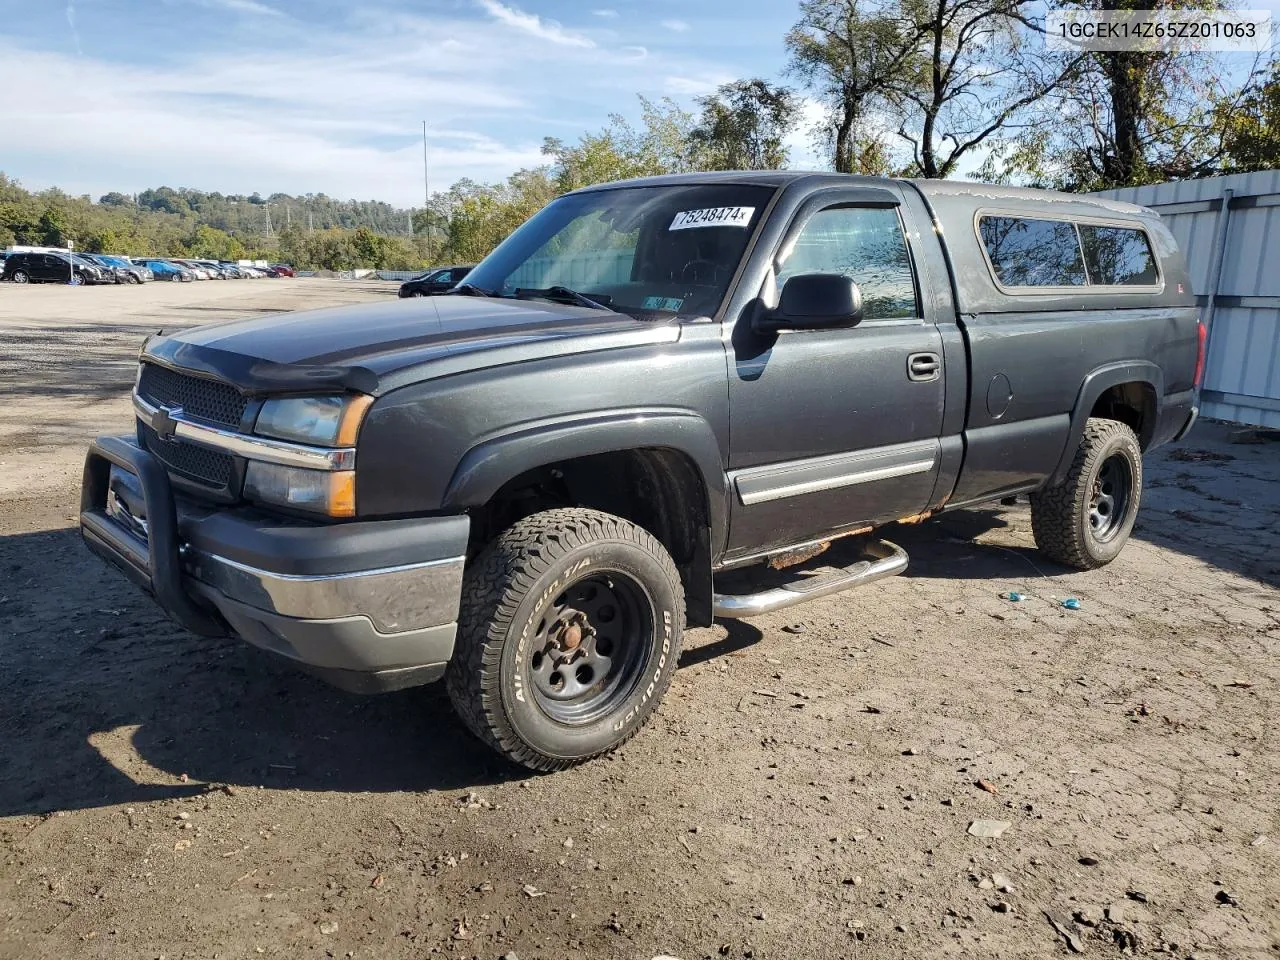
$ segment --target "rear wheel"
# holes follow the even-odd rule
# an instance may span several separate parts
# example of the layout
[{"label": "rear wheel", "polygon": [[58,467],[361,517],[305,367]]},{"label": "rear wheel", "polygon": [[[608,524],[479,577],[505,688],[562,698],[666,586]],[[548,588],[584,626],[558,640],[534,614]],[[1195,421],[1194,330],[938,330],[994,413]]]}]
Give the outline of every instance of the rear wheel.
[{"label": "rear wheel", "polygon": [[13,282],[21,284],[26,284],[30,282],[30,277],[28,273],[22,270],[16,270],[13,274],[12,278]]},{"label": "rear wheel", "polygon": [[614,749],[638,731],[657,706],[671,680],[679,654],[684,623],[684,593],[675,565],[661,544],[645,530],[621,518],[587,509],[559,509],[533,515],[513,525],[471,563],[464,584],[457,646],[447,674],[447,689],[458,715],[475,735],[511,760],[537,771],[557,771]]},{"label": "rear wheel", "polygon": [[1104,566],[1118,555],[1129,538],[1140,506],[1142,485],[1142,455],[1138,438],[1128,425],[1114,420],[1090,418],[1068,474],[1062,484],[1031,494],[1033,535],[1040,550],[1060,563],[1084,570]]}]

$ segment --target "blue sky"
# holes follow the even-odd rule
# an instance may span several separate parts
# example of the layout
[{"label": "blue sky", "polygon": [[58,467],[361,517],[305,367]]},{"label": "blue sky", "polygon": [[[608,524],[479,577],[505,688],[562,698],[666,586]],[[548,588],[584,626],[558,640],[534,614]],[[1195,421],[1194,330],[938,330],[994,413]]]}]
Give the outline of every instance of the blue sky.
[{"label": "blue sky", "polygon": [[[0,0],[0,169],[34,189],[56,184],[74,193],[128,192],[162,184],[232,192],[309,192],[418,205],[422,196],[421,120],[429,123],[432,189],[441,189],[462,176],[489,181],[540,161],[539,146],[547,135],[570,139],[603,126],[610,111],[637,114],[636,93],[685,102],[727,80],[750,75],[778,76],[784,64],[782,38],[798,14],[792,0],[395,0],[358,4],[343,0]],[[812,161],[802,135],[794,155]]]}]

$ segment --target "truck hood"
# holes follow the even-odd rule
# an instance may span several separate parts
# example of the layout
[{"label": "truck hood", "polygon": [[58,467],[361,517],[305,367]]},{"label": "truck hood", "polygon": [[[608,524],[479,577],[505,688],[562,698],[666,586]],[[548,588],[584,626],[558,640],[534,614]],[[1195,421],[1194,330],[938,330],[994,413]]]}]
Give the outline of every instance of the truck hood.
[{"label": "truck hood", "polygon": [[538,301],[458,296],[442,296],[281,314],[203,326],[148,341],[143,355],[168,367],[219,377],[250,393],[342,389],[378,394],[411,382],[483,366],[585,351],[676,341],[679,335],[678,324],[636,320],[628,315]]}]

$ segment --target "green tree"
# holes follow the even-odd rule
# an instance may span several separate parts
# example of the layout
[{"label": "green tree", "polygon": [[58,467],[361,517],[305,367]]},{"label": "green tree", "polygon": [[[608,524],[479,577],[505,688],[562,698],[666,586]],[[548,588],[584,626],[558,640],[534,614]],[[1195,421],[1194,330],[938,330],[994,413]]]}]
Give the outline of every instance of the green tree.
[{"label": "green tree", "polygon": [[386,255],[385,238],[378,236],[367,227],[362,226],[355,231],[351,239],[351,246],[356,258],[356,266],[367,268],[382,268]]},{"label": "green tree", "polygon": [[468,180],[460,181],[445,194],[433,199],[433,210],[445,223],[447,238],[435,258],[435,262],[474,262],[482,258],[526,220],[549,202],[558,193],[558,186],[547,167],[519,171],[502,184],[484,185]]},{"label": "green tree", "polygon": [[85,241],[85,248],[88,252],[97,253],[111,253],[119,251],[121,244],[119,237],[111,229],[104,229],[90,234]]},{"label": "green tree", "polygon": [[700,157],[690,135],[694,127],[694,116],[667,98],[656,102],[640,96],[642,126],[636,127],[619,114],[611,115],[608,125],[598,133],[583,135],[576,144],[569,145],[556,138],[546,138],[542,152],[551,159],[551,176],[557,192],[562,193],[594,184],[638,177],[691,171],[700,168]]},{"label": "green tree", "polygon": [[1033,15],[1039,9],[1032,0],[804,0],[800,19],[787,38],[791,69],[830,109],[827,133],[836,170],[852,172],[883,166],[890,153],[885,137],[891,134],[905,150],[905,172],[929,178],[944,178],[958,174],[964,161],[1003,136],[1022,129],[1033,108],[1071,77],[1082,55],[1062,56],[1047,51]]},{"label": "green tree", "polygon": [[827,121],[816,133],[827,149],[836,172],[878,174],[889,173],[884,132],[887,124],[884,114],[902,102],[896,91],[904,76],[917,77],[923,69],[915,35],[892,8],[881,9],[868,0],[802,0],[799,19],[784,41],[789,56],[788,72],[799,79],[828,109]]},{"label": "green tree", "polygon": [[788,155],[784,142],[799,113],[799,103],[792,91],[760,79],[748,79],[722,85],[715,94],[697,99],[701,112],[697,125],[689,132],[688,139],[698,153],[703,169],[731,170],[740,169],[778,169],[786,166]]},{"label": "green tree", "polygon": [[[1220,55],[1176,50],[1128,49],[1114,52],[1089,52],[1080,57],[1072,74],[1029,112],[1026,129],[998,145],[980,173],[987,179],[1015,179],[1072,190],[1087,191],[1211,175],[1230,168],[1229,143],[1234,131],[1248,130],[1250,113],[1263,103],[1248,99],[1251,89],[1260,92],[1264,66],[1260,61],[1241,81]],[[1227,10],[1224,0],[1066,0],[1058,2],[1069,9],[1113,11],[1155,9]]]},{"label": "green tree", "polygon": [[1280,58],[1274,58],[1265,74],[1261,74],[1243,89],[1237,103],[1220,103],[1217,108],[1224,131],[1222,171],[1226,173],[1250,172],[1280,168]]},{"label": "green tree", "polygon": [[48,206],[41,215],[38,222],[39,243],[46,246],[65,247],[71,241],[75,239],[70,233],[65,213],[57,207]]}]

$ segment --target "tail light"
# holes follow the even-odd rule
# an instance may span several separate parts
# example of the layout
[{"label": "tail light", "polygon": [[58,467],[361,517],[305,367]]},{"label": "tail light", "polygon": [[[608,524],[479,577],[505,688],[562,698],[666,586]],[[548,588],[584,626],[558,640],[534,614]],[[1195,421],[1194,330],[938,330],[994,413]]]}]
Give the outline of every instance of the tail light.
[{"label": "tail light", "polygon": [[1197,334],[1197,353],[1194,378],[1194,385],[1197,389],[1202,386],[1205,369],[1207,333],[1207,328],[1203,321],[1198,321]]}]

